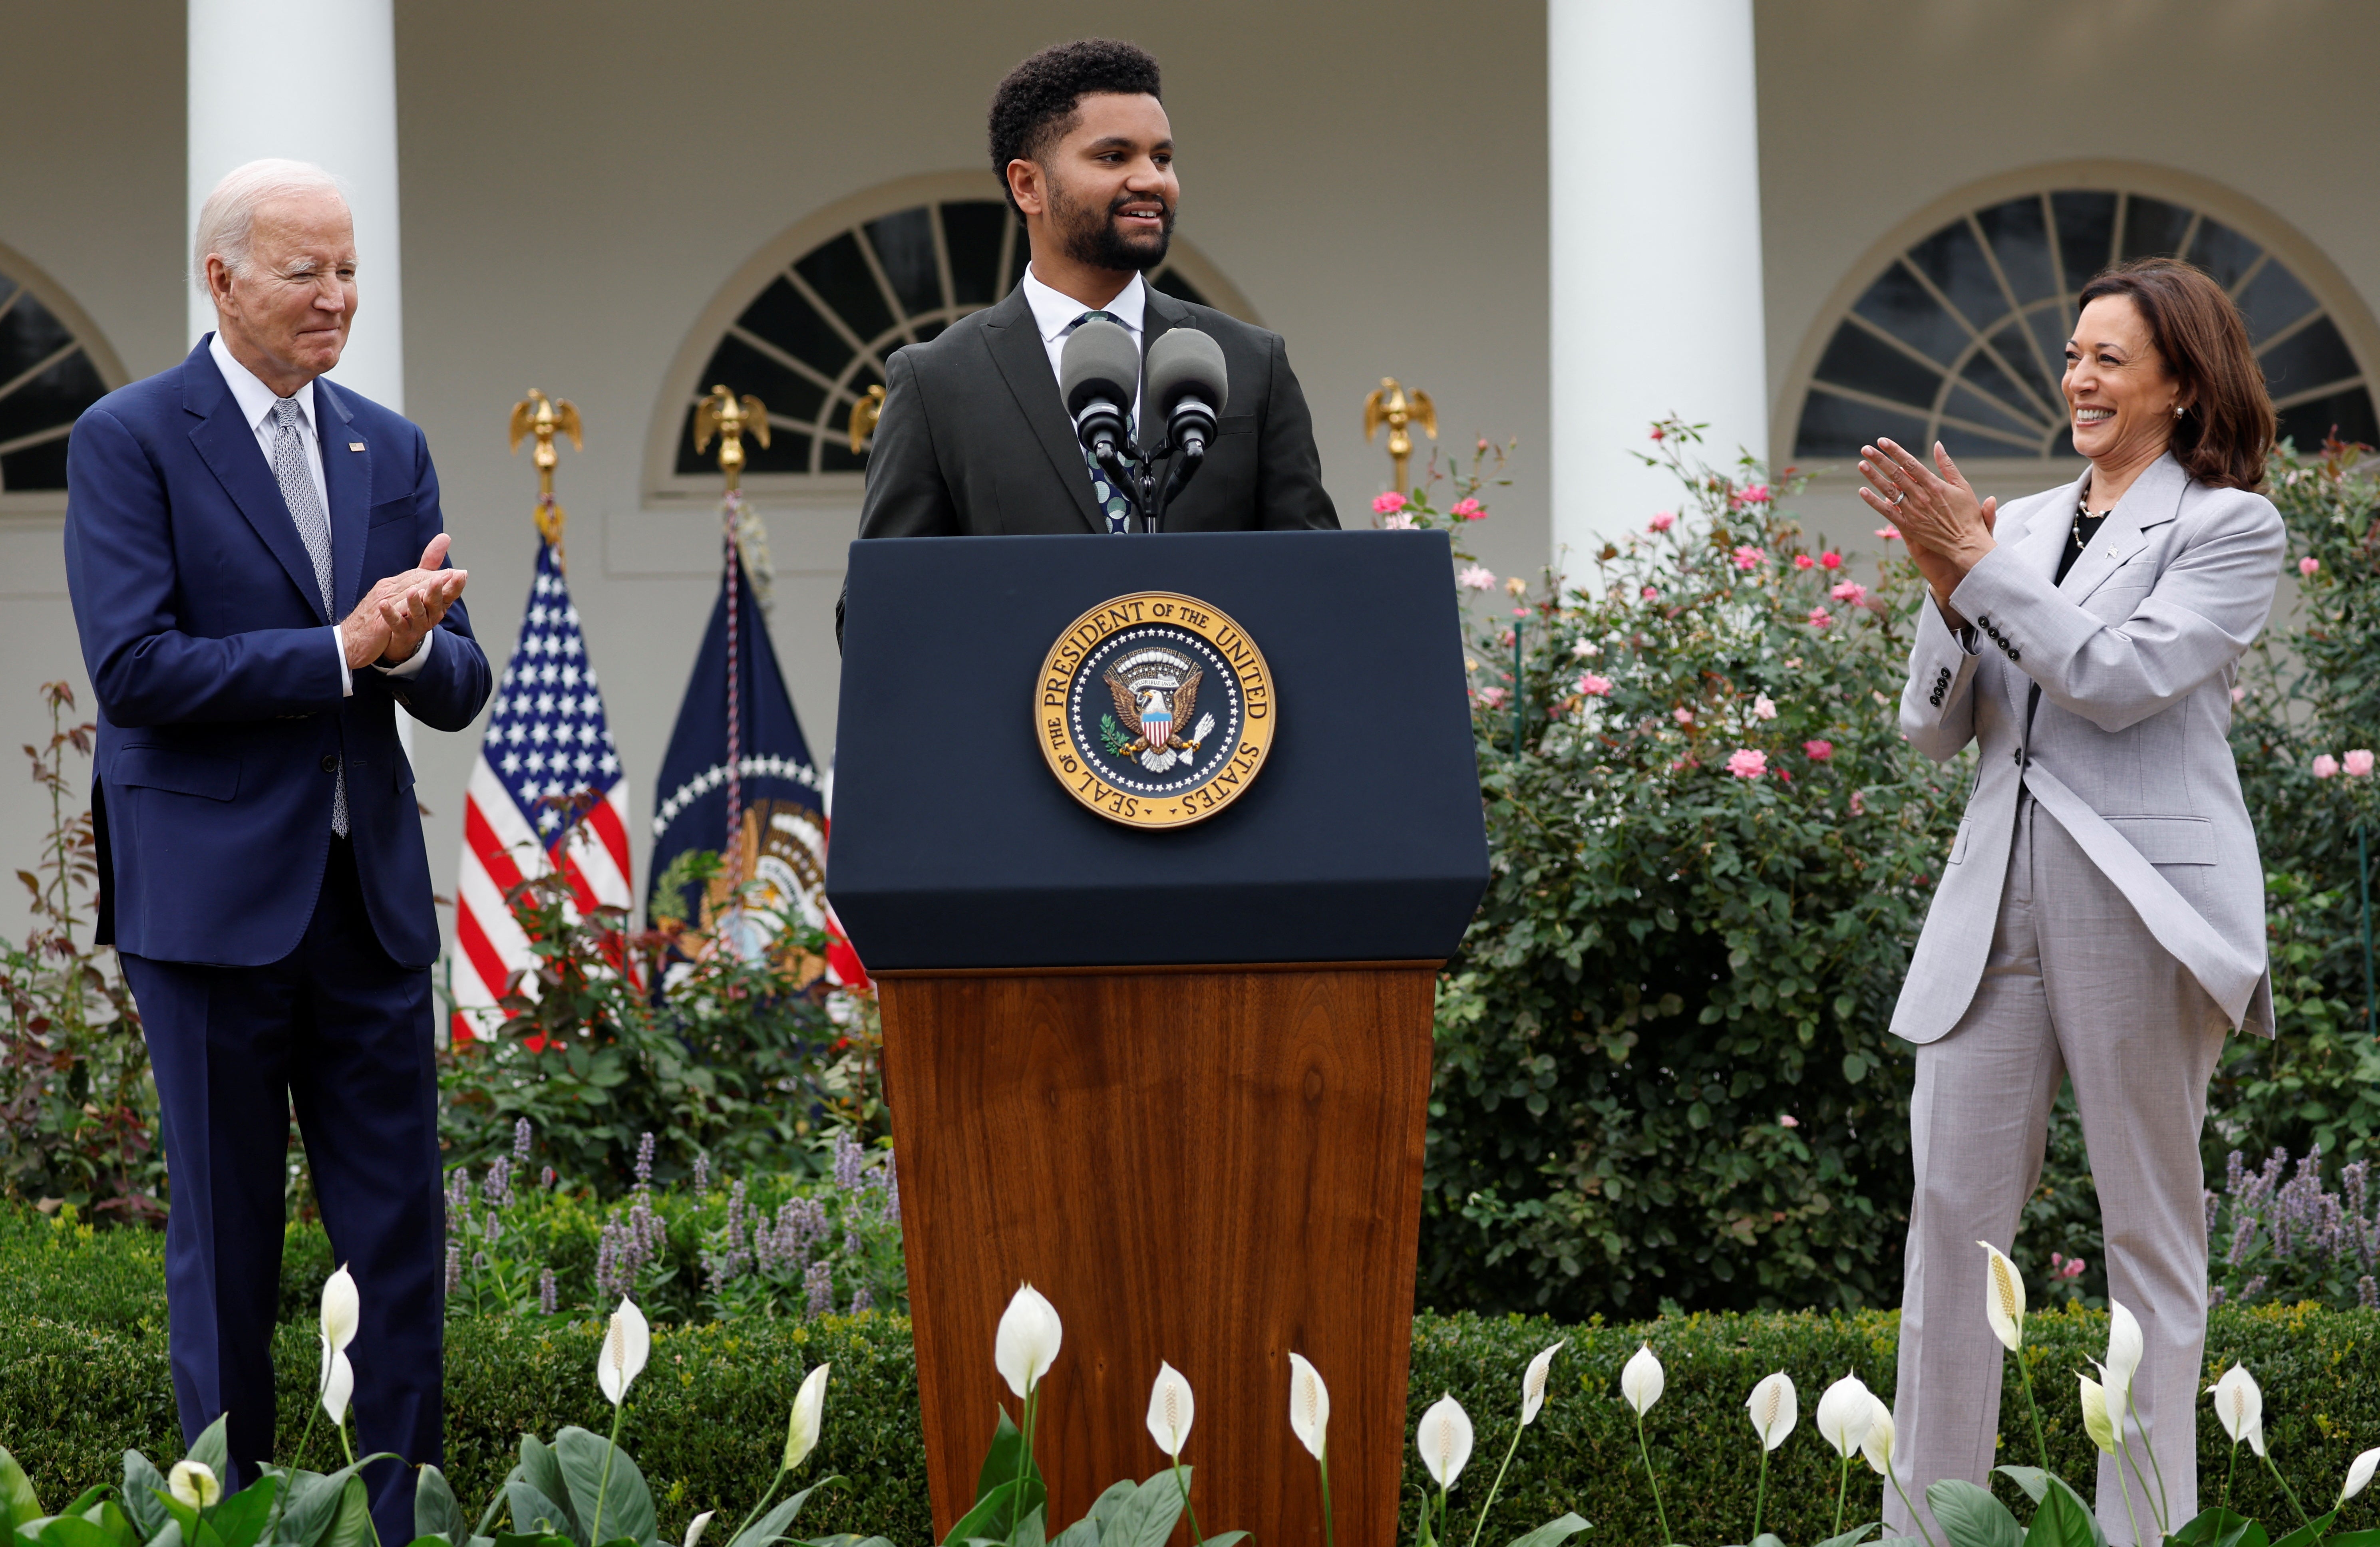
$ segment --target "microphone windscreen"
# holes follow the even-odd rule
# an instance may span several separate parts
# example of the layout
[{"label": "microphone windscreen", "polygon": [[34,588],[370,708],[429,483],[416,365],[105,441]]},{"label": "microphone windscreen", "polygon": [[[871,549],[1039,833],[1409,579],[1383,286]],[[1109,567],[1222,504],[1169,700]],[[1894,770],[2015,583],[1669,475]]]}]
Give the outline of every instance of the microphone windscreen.
[{"label": "microphone windscreen", "polygon": [[1104,396],[1124,409],[1131,405],[1140,368],[1139,353],[1129,332],[1115,323],[1096,320],[1080,324],[1068,338],[1062,351],[1060,379],[1062,398],[1070,414],[1078,414],[1085,403]]},{"label": "microphone windscreen", "polygon": [[1185,394],[1201,398],[1220,416],[1227,405],[1227,369],[1220,345],[1209,335],[1194,328],[1174,327],[1158,337],[1148,348],[1147,395],[1154,417],[1161,420]]}]

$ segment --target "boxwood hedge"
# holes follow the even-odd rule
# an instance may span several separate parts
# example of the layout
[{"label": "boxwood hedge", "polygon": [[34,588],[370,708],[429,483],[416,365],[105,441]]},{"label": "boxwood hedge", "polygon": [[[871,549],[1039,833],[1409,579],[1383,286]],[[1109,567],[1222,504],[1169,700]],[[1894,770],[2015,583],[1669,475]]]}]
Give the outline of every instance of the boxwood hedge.
[{"label": "boxwood hedge", "polygon": [[[1456,1493],[1456,1525],[1463,1534],[1512,1432],[1520,1371],[1536,1349],[1565,1338],[1543,1414],[1524,1442],[1484,1541],[1501,1541],[1569,1508],[1595,1522],[1601,1541],[1658,1541],[1631,1415],[1616,1396],[1618,1369],[1643,1342],[1668,1366],[1668,1391],[1645,1425],[1678,1541],[1741,1541],[1749,1528],[1756,1452],[1742,1402],[1759,1377],[1781,1367],[1803,1390],[1803,1425],[1772,1458],[1770,1524],[1790,1542],[1819,1540],[1830,1527],[1835,1465],[1810,1421],[1819,1390],[1848,1370],[1890,1397],[1898,1317],[1860,1314],[1697,1314],[1629,1325],[1423,1314],[1415,1321],[1411,1413],[1451,1391],[1478,1427],[1474,1460]],[[775,1463],[790,1397],[804,1372],[823,1360],[836,1367],[824,1437],[813,1466],[851,1477],[851,1489],[820,1493],[803,1519],[814,1531],[878,1531],[908,1547],[931,1541],[909,1325],[898,1315],[871,1314],[804,1323],[759,1320],[656,1329],[651,1364],[635,1390],[623,1440],[651,1480],[669,1541],[702,1508],[740,1517]],[[46,1502],[119,1475],[123,1448],[178,1456],[155,1237],[123,1230],[91,1236],[42,1224],[0,1226],[0,1441],[18,1456]],[[2351,1456],[2380,1442],[2380,1312],[2261,1307],[2214,1312],[2207,1372],[2243,1360],[2265,1386],[2271,1448],[2303,1499],[2330,1498]],[[607,1429],[610,1414],[592,1381],[598,1325],[463,1319],[447,1328],[448,1473],[473,1510],[499,1485],[523,1429],[549,1435],[565,1422]],[[2104,1348],[2105,1313],[2070,1307],[2032,1319],[2028,1345],[2055,1469],[2087,1481],[2094,1462],[2072,1395],[2073,1374]],[[292,1317],[276,1338],[285,1446],[294,1446],[306,1414],[316,1355],[312,1326],[292,1275]],[[2234,1502],[2270,1522],[2289,1513],[2268,1473],[2243,1466]],[[2033,1461],[2021,1397],[2010,1381],[2001,1420],[2003,1458]],[[2202,1477],[2221,1478],[2228,1443],[2202,1408]],[[1879,1481],[1863,1468],[1853,1472],[1853,1511],[1874,1517]],[[2380,1524],[2378,1493],[2350,1505],[2347,1527]],[[1408,1455],[1406,1518],[1424,1481]]]}]

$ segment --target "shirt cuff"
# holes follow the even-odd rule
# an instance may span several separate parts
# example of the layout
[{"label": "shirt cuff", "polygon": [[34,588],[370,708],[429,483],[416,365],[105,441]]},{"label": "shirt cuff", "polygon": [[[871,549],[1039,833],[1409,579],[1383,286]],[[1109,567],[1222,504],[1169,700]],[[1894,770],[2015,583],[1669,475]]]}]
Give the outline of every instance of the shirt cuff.
[{"label": "shirt cuff", "polygon": [[418,674],[423,668],[430,656],[438,631],[434,628],[425,634],[414,654],[405,661],[392,667],[373,663],[374,670],[388,677],[406,678]]},{"label": "shirt cuff", "polygon": [[334,648],[337,656],[342,683],[342,697],[352,696],[353,691],[352,676],[346,661],[342,625],[334,623],[332,627]]}]

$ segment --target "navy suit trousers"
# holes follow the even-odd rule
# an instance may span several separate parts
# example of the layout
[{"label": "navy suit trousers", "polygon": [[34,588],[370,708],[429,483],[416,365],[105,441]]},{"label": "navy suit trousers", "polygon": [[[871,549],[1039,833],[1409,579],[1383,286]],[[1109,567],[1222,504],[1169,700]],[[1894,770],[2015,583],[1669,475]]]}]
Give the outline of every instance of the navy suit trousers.
[{"label": "navy suit trousers", "polygon": [[[334,1260],[349,1268],[359,1288],[360,1329],[348,1353],[357,1376],[351,1433],[358,1455],[393,1451],[407,1464],[382,1462],[366,1474],[382,1541],[413,1540],[412,1467],[443,1460],[443,1219],[430,972],[396,966],[382,948],[365,911],[350,843],[337,838],[309,928],[292,954],[266,967],[214,967],[124,955],[122,964],[140,1008],[160,1096],[171,1190],[166,1251],[172,1372],[186,1443],[225,1412],[237,1486],[254,1481],[259,1462],[273,1458],[276,1410],[271,1345],[278,1303],[293,1104]],[[307,1464],[324,1470],[337,1445],[318,1434]]]}]

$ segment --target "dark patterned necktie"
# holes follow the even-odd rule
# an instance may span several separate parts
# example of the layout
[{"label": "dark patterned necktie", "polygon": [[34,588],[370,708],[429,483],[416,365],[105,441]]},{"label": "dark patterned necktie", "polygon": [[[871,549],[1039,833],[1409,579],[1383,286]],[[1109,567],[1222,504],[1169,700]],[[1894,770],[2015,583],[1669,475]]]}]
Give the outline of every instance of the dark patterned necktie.
[{"label": "dark patterned necktie", "polygon": [[[302,431],[303,412],[293,399],[278,399],[272,411],[274,429],[273,465],[285,503],[310,559],[326,618],[334,618],[331,526],[305,460],[308,454]],[[332,828],[340,837],[347,835],[349,825],[343,758],[335,776]]]},{"label": "dark patterned necktie", "polygon": [[[1113,483],[1108,471],[1086,445],[1084,454],[1090,474],[1096,502],[1105,516],[1111,535],[1127,532],[1133,502],[1128,490]],[[1105,310],[1095,308],[1085,312],[1068,326],[1069,334],[1085,322],[1095,320],[1109,321],[1123,327],[1121,319]],[[1127,409],[1126,441],[1136,437],[1133,416]]]}]

